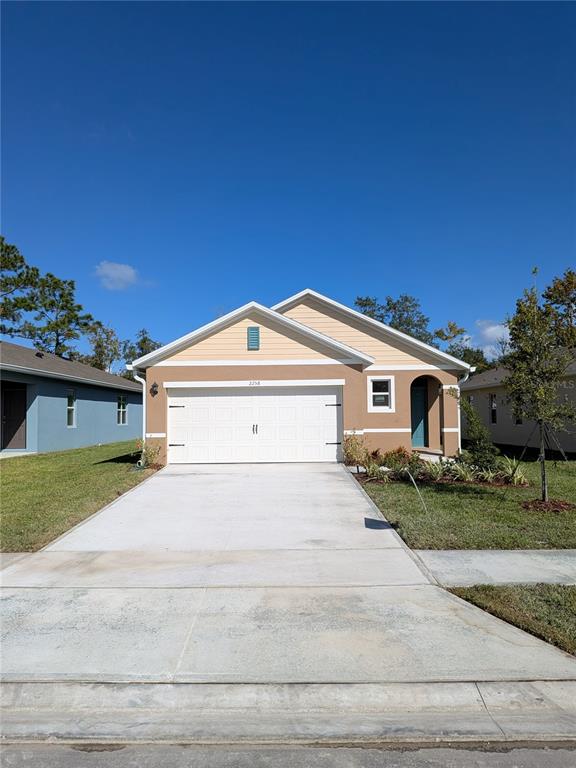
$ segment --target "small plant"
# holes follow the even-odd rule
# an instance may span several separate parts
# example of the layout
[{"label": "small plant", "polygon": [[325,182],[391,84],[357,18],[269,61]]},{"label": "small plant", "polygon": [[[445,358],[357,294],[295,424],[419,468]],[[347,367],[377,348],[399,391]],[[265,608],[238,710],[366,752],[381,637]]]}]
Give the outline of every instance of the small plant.
[{"label": "small plant", "polygon": [[443,479],[447,473],[446,463],[441,460],[437,462],[427,462],[426,467],[422,469],[421,476],[422,478],[433,482],[437,482]]},{"label": "small plant", "polygon": [[497,482],[501,477],[499,470],[486,468],[482,470],[478,470],[477,475],[477,479],[482,482],[489,484],[493,484]]},{"label": "small plant", "polygon": [[136,451],[141,453],[140,458],[137,463],[137,466],[141,468],[159,468],[158,458],[161,449],[159,445],[152,445],[143,441],[141,438],[136,443]]},{"label": "small plant", "polygon": [[528,485],[527,479],[523,471],[522,471],[520,462],[516,459],[505,456],[501,460],[499,473],[503,480],[507,483],[514,486],[523,486]]},{"label": "small plant", "polygon": [[363,466],[368,452],[363,437],[355,434],[344,435],[343,446],[343,451],[345,464],[349,466]]},{"label": "small plant", "polygon": [[467,483],[474,483],[478,478],[479,470],[472,465],[455,462],[450,469],[451,474],[454,480]]}]

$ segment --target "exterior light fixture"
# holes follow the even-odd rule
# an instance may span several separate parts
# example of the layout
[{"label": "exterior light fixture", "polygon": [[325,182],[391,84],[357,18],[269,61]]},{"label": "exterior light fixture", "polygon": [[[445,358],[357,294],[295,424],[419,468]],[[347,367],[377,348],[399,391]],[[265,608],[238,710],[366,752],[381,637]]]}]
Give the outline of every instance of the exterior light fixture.
[{"label": "exterior light fixture", "polygon": [[152,397],[155,397],[158,393],[159,389],[159,385],[155,382],[151,385],[150,389],[150,393]]}]

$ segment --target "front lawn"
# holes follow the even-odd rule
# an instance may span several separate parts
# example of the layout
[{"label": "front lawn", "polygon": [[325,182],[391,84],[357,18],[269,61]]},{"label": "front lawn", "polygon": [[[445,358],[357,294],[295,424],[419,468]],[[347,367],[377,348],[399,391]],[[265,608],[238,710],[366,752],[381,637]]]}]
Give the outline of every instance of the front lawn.
[{"label": "front lawn", "polygon": [[[576,511],[542,512],[522,509],[521,502],[539,497],[539,477],[540,465],[536,462],[527,462],[521,466],[530,483],[529,487],[489,486],[459,483],[418,483],[429,512],[424,512],[414,487],[406,481],[396,481],[386,484],[367,482],[363,486],[390,522],[410,547],[420,549],[537,549],[576,548]],[[550,498],[576,502],[576,461],[548,463]]]},{"label": "front lawn", "polygon": [[462,588],[453,588],[451,592],[496,616],[572,654],[576,654],[576,586],[539,584],[522,586],[500,586],[484,585]]},{"label": "front lawn", "polygon": [[152,470],[134,471],[136,456],[132,453],[135,449],[135,441],[130,441],[61,452],[3,459],[0,463],[0,491],[1,508],[0,535],[1,551],[8,552],[36,551],[143,480],[151,474]]}]

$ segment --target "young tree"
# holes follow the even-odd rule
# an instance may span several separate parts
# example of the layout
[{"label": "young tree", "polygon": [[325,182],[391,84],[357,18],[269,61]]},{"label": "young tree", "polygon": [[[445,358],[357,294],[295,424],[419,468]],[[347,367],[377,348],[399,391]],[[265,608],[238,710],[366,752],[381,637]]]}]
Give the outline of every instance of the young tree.
[{"label": "young tree", "polygon": [[12,332],[21,321],[22,313],[33,309],[30,294],[31,290],[38,284],[39,272],[37,268],[28,265],[16,246],[7,243],[4,237],[0,236],[0,332],[9,335],[16,335]]},{"label": "young tree", "polygon": [[402,294],[396,299],[387,295],[384,304],[380,304],[375,297],[365,296],[358,296],[355,302],[356,308],[362,313],[426,343],[433,344],[434,336],[428,328],[429,318],[423,314],[419,300],[407,294]]},{"label": "young tree", "polygon": [[[575,347],[567,345],[566,335],[558,331],[563,327],[560,321],[560,311],[555,304],[548,300],[541,304],[536,288],[525,290],[523,297],[517,301],[515,314],[506,321],[510,332],[510,349],[506,360],[508,375],[503,382],[516,417],[537,422],[539,432],[539,460],[541,464],[541,494],[543,502],[548,500],[548,494],[545,455],[547,429],[561,429],[567,420],[576,418],[576,410],[571,403],[560,401],[558,397],[558,388],[570,364],[574,360]],[[550,295],[548,288],[544,295]]]},{"label": "young tree", "polygon": [[121,343],[116,333],[111,327],[107,327],[96,321],[87,335],[91,346],[91,354],[81,357],[81,361],[98,369],[110,372],[115,362],[122,359],[121,348]]},{"label": "young tree", "polygon": [[[136,337],[134,341],[128,340],[123,341],[121,345],[121,357],[127,364],[157,349],[162,346],[161,342],[156,341],[152,338],[147,330],[143,328],[137,332]],[[121,375],[133,380],[134,377],[131,371],[126,371]]]},{"label": "young tree", "polygon": [[555,309],[557,313],[557,333],[564,344],[570,348],[576,347],[576,272],[568,268],[561,277],[556,277],[548,288],[544,291],[543,296],[545,303]]},{"label": "young tree", "polygon": [[62,357],[74,355],[74,348],[70,343],[78,339],[93,327],[95,319],[89,314],[83,312],[83,307],[75,301],[75,283],[71,280],[61,280],[50,273],[39,278],[28,294],[30,311],[33,319],[26,319],[12,329],[10,334],[31,340],[36,348]]}]

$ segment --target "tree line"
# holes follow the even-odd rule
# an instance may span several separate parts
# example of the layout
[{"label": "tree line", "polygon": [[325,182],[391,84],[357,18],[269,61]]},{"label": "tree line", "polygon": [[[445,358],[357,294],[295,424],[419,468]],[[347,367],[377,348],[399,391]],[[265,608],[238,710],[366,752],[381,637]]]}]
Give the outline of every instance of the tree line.
[{"label": "tree line", "polygon": [[[161,343],[154,340],[146,329],[139,330],[134,339],[124,340],[120,339],[114,329],[97,320],[76,301],[74,281],[59,278],[50,272],[42,274],[38,268],[29,265],[16,246],[6,242],[5,238],[0,236],[0,333],[10,336],[30,340],[37,349],[66,359],[78,361],[108,372],[118,363],[128,363],[160,347]],[[75,345],[82,338],[86,338],[90,347],[89,354],[80,354]],[[133,375],[122,366],[121,375],[132,379]]]}]

